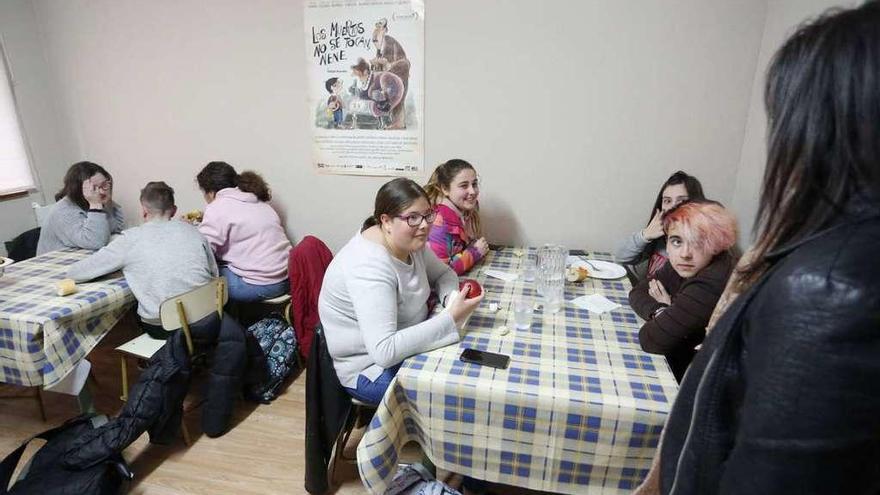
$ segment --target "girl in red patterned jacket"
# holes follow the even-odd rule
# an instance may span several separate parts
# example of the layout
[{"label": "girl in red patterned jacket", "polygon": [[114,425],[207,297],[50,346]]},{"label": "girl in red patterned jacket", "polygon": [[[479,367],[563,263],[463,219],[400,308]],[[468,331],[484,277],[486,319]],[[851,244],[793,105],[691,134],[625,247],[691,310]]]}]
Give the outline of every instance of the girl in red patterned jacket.
[{"label": "girl in red patterned jacket", "polygon": [[479,184],[477,175],[473,166],[465,160],[451,159],[436,168],[425,188],[438,214],[430,231],[428,241],[432,249],[440,260],[449,264],[458,275],[464,274],[488,252],[489,248],[487,241],[481,234],[479,215]]}]

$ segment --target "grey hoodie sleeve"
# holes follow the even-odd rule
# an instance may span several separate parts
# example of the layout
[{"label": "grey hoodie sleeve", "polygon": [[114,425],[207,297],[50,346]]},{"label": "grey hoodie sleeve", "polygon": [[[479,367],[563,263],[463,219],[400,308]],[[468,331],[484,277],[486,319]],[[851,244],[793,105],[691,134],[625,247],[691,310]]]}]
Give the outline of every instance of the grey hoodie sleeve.
[{"label": "grey hoodie sleeve", "polygon": [[90,256],[75,263],[68,268],[67,276],[77,282],[84,282],[118,270],[123,268],[126,250],[127,252],[128,241],[127,237],[123,235]]},{"label": "grey hoodie sleeve", "polygon": [[620,263],[631,263],[637,260],[649,242],[644,239],[640,230],[639,230],[626,237],[620,245],[615,253],[616,260]]}]

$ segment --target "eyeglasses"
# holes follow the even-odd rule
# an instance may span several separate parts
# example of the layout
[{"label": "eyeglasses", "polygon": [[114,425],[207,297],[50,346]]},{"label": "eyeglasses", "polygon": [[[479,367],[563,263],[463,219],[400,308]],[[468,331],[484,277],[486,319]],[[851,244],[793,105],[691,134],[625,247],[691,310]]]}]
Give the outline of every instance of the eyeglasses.
[{"label": "eyeglasses", "polygon": [[112,181],[108,180],[99,185],[94,185],[95,188],[104,191],[108,191],[112,189]]},{"label": "eyeglasses", "polygon": [[395,217],[400,219],[405,220],[410,227],[416,227],[421,226],[422,220],[426,221],[429,225],[432,224],[435,219],[437,214],[436,211],[432,210],[428,213],[423,215],[418,213],[411,213],[407,215],[398,215]]}]

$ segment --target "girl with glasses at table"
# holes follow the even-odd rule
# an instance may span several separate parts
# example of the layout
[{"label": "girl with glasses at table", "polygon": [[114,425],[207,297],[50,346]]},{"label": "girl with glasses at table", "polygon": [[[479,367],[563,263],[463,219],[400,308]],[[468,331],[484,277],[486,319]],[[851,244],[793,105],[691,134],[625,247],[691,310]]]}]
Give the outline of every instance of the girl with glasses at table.
[{"label": "girl with glasses at table", "polygon": [[[364,223],[361,230],[340,250],[327,269],[319,298],[319,313],[329,351],[340,382],[350,395],[366,403],[378,404],[403,360],[407,357],[458,342],[460,328],[482,300],[482,294],[474,298],[447,297],[458,290],[458,277],[425,245],[435,214],[422,187],[410,179],[400,178],[387,183],[378,190],[373,214]],[[428,300],[433,290],[449,303],[445,310],[429,318]]]},{"label": "girl with glasses at table", "polygon": [[440,260],[449,264],[458,275],[464,274],[483,258],[489,250],[489,245],[481,233],[479,213],[479,179],[473,166],[465,160],[451,159],[437,167],[425,187],[428,196],[437,213],[428,240],[431,248]]},{"label": "girl with glasses at table", "polygon": [[659,190],[646,227],[633,233],[624,239],[615,254],[617,261],[630,266],[634,268],[639,279],[654,276],[657,272],[668,260],[665,237],[662,226],[662,215],[679,204],[689,200],[704,200],[705,198],[701,184],[698,179],[682,171],[677,171],[666,180]]},{"label": "girl with glasses at table", "polygon": [[112,176],[100,165],[86,161],[73,164],[65,174],[63,187],[55,196],[56,203],[52,207],[41,228],[37,249],[37,255],[64,248],[76,248],[97,250],[107,245],[112,234],[120,234],[125,227],[125,223],[121,209],[112,199]]},{"label": "girl with glasses at table", "polygon": [[676,379],[680,382],[695,353],[694,348],[702,342],[709,319],[735,264],[731,249],[736,241],[737,231],[735,217],[718,203],[706,201],[684,203],[666,212],[662,219],[669,260],[653,277],[643,279],[629,294],[630,306],[645,322],[639,332],[640,345],[647,352],[665,355]]}]

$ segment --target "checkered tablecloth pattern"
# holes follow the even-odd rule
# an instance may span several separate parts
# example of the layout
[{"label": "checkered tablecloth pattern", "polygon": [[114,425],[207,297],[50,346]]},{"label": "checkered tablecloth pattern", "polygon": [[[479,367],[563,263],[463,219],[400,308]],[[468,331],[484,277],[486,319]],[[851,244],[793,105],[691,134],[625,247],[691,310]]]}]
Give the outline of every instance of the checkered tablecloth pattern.
[{"label": "checkered tablecloth pattern", "polygon": [[26,386],[50,386],[58,382],[83,358],[87,355],[119,320],[135,301],[126,281],[119,273],[92,282],[77,284],[77,293],[62,297],[56,295],[56,283],[64,278],[68,267],[92,253],[86,250],[62,250],[52,252],[8,266],[4,275],[0,277],[0,382]]},{"label": "checkered tablecloth pattern", "polygon": [[[610,281],[589,279],[584,283],[566,283],[565,300],[597,292],[622,305],[620,309],[599,316],[567,303],[556,315],[536,310],[531,328],[525,331],[514,328],[513,299],[522,296],[540,302],[532,283],[518,279],[509,283],[483,275],[482,267],[519,273],[522,259],[513,248],[492,252],[469,276],[479,279],[486,292],[484,301],[468,322],[466,335],[459,344],[411,357],[404,362],[357,449],[360,477],[370,493],[382,494],[396,471],[399,452],[406,443],[416,440],[437,467],[481,479],[544,491],[574,494],[621,494],[631,492],[647,474],[662,428],[678,388],[664,357],[643,352],[637,341],[641,322],[628,305],[629,282],[625,279]],[[459,355],[467,347],[509,355],[512,359],[506,371],[460,362]],[[612,260],[608,253],[590,253],[590,258]],[[499,303],[501,310],[493,314],[488,307],[491,302]],[[503,336],[495,330],[504,324],[511,332]]]}]

